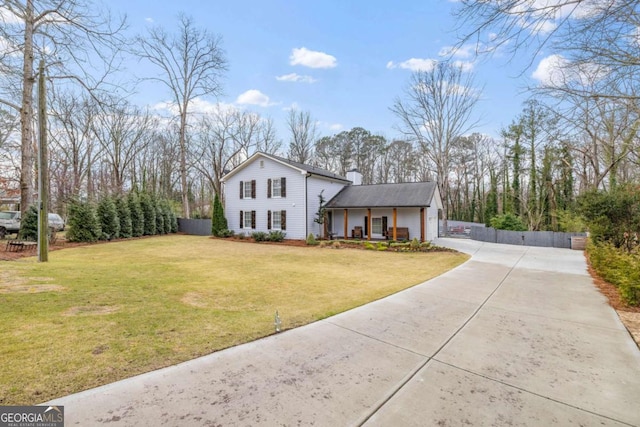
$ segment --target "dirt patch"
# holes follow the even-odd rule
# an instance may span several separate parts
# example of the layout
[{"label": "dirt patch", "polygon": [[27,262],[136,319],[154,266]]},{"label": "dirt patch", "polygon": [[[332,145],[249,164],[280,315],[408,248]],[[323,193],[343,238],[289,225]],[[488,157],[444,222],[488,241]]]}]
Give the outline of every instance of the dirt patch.
[{"label": "dirt patch", "polygon": [[200,308],[206,308],[207,304],[202,295],[196,292],[188,292],[181,298],[181,302],[188,305]]},{"label": "dirt patch", "polygon": [[120,307],[114,306],[75,306],[77,307],[72,307],[61,314],[64,316],[80,316],[101,315],[105,315],[113,313],[118,311]]},{"label": "dirt patch", "polygon": [[608,300],[611,307],[615,309],[623,324],[628,330],[639,347],[640,347],[640,307],[627,305],[622,299],[616,286],[607,282],[598,275],[591,265],[585,251],[585,257],[587,261],[588,271],[592,278],[594,283],[599,290]]},{"label": "dirt patch", "polygon": [[63,291],[66,289],[62,286],[58,285],[24,285],[0,284],[0,292],[5,294],[10,293],[37,293],[57,291]]}]

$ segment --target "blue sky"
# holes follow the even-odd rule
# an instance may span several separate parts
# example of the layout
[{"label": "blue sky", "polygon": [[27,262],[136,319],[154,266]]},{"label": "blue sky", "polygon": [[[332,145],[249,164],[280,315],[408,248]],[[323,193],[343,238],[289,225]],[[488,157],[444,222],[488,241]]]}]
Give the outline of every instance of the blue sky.
[{"label": "blue sky", "polygon": [[[219,102],[254,111],[275,120],[279,138],[287,144],[289,137],[285,125],[287,110],[293,106],[300,110],[309,111],[318,124],[320,135],[329,135],[358,126],[389,138],[400,136],[396,128],[400,121],[388,109],[407,85],[412,69],[442,58],[441,53],[456,42],[452,12],[455,2],[442,0],[418,1],[334,1],[236,0],[232,2],[143,0],[128,1],[113,0],[108,3],[113,13],[127,14],[131,33],[143,33],[149,25],[161,25],[171,32],[176,32],[178,12],[183,12],[194,19],[195,24],[222,36],[229,68],[223,83],[225,94],[217,99],[204,99],[204,103]],[[526,97],[523,88],[536,82],[531,77],[535,70],[525,68],[532,58],[493,57],[481,60],[465,55],[467,49],[461,49],[454,59],[460,61],[475,74],[478,88],[485,87],[476,111],[483,122],[476,130],[496,137],[518,114]],[[131,99],[141,105],[154,105],[170,99],[162,87],[145,84]],[[134,63],[130,66],[142,75],[148,70],[141,65]],[[536,58],[533,68],[540,62]]]}]

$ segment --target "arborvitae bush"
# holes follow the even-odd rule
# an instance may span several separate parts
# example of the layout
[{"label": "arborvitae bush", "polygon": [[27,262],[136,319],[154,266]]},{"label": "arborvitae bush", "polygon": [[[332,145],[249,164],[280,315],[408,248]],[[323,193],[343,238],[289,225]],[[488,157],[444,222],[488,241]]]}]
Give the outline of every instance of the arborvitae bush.
[{"label": "arborvitae bush", "polygon": [[227,221],[224,215],[224,210],[220,199],[217,193],[214,198],[213,210],[212,219],[212,234],[215,236],[220,237],[221,235],[228,227]]},{"label": "arborvitae bush", "polygon": [[96,242],[101,234],[100,226],[95,211],[92,205],[87,202],[73,201],[69,204],[68,215],[68,223],[69,228],[66,234],[67,240],[74,242]]},{"label": "arborvitae bush", "polygon": [[161,201],[161,206],[164,223],[164,232],[165,234],[169,234],[172,232],[171,227],[171,211],[169,203],[166,199]]},{"label": "arborvitae bush", "polygon": [[140,199],[140,203],[144,217],[144,235],[155,235],[157,230],[156,229],[157,225],[156,220],[156,211],[155,206],[150,195],[146,193],[141,193],[139,197]]},{"label": "arborvitae bush", "polygon": [[115,201],[117,211],[120,224],[120,228],[119,235],[122,238],[128,238],[132,237],[132,223],[131,212],[129,206],[128,201],[122,197],[118,197]]},{"label": "arborvitae bush", "polygon": [[156,233],[159,234],[164,234],[165,230],[164,221],[164,217],[162,209],[160,205],[161,201],[157,199],[154,198],[153,201],[154,201],[154,205],[156,212]]},{"label": "arborvitae bush", "polygon": [[127,200],[131,216],[132,228],[132,237],[138,237],[144,235],[144,214],[141,207],[139,199],[135,192],[131,191],[129,194]]},{"label": "arborvitae bush", "polygon": [[111,197],[105,196],[99,203],[97,209],[97,213],[102,233],[101,235],[101,239],[106,240],[111,240],[119,237],[120,223],[115,203]]},{"label": "arborvitae bush", "polygon": [[38,214],[37,210],[35,206],[30,206],[22,219],[21,217],[19,236],[20,239],[37,241],[38,237]]},{"label": "arborvitae bush", "polygon": [[174,210],[170,210],[171,226],[171,232],[173,233],[177,233],[178,231],[178,224],[177,217],[173,211]]}]

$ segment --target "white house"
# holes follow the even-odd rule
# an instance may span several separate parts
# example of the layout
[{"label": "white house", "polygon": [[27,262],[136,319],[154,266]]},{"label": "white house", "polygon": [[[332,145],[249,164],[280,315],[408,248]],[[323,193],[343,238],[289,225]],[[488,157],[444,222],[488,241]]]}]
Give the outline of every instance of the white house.
[{"label": "white house", "polygon": [[[283,230],[287,239],[304,239],[311,233],[324,236],[371,239],[406,239],[415,237],[422,241],[435,239],[438,235],[438,211],[443,208],[437,186],[434,182],[390,184],[361,185],[361,176],[356,170],[348,172],[346,178],[323,169],[291,161],[274,155],[258,152],[222,178],[225,186],[225,211],[229,229],[237,233],[249,234],[255,231]],[[315,222],[320,203],[319,194],[325,199],[326,220],[323,226]]]},{"label": "white house", "polygon": [[319,193],[327,201],[350,183],[346,178],[322,169],[291,161],[269,154],[258,152],[223,177],[225,188],[225,213],[229,229],[237,233],[249,234],[255,231],[264,231],[281,230],[286,232],[286,239],[305,239],[309,233],[320,234],[319,225],[314,221],[319,208]]}]

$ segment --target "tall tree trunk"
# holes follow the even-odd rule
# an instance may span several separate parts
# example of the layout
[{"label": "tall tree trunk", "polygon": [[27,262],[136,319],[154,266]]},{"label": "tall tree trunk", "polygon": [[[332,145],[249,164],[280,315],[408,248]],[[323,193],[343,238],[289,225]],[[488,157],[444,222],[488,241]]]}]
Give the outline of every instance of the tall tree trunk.
[{"label": "tall tree trunk", "polygon": [[186,104],[180,113],[179,145],[180,149],[180,174],[182,194],[183,215],[185,219],[190,219],[190,210],[188,192],[187,172],[186,151],[186,123],[187,117]]},{"label": "tall tree trunk", "polygon": [[23,217],[33,201],[34,171],[33,123],[33,89],[34,85],[33,64],[34,60],[33,43],[34,20],[33,13],[33,5],[32,0],[27,0],[25,11],[26,18],[25,24],[23,75],[22,102],[22,108],[20,112],[21,130],[21,161],[20,184],[21,196],[20,209]]}]

